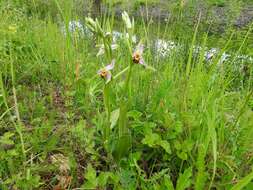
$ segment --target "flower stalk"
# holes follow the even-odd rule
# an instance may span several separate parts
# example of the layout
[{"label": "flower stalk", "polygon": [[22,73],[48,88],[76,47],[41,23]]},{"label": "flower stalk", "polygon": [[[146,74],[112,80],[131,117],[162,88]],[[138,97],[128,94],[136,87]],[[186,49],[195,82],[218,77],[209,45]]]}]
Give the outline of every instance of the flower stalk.
[{"label": "flower stalk", "polygon": [[110,126],[109,128],[111,113],[110,94],[110,83],[108,83],[104,85],[103,93],[104,105],[106,112],[106,126],[104,128],[104,141],[106,145],[107,146],[110,135]]},{"label": "flower stalk", "polygon": [[[106,120],[104,123],[103,133],[104,139],[104,144],[107,151],[110,152],[110,150],[115,159],[119,161],[128,151],[131,145],[131,137],[130,130],[128,127],[128,120],[127,113],[131,104],[130,99],[130,91],[131,79],[134,73],[134,67],[139,64],[145,68],[148,68],[143,58],[144,45],[140,42],[133,51],[133,43],[132,39],[134,28],[134,20],[131,20],[126,12],[122,13],[122,18],[125,24],[126,28],[126,34],[124,39],[127,46],[129,58],[127,59],[128,65],[127,67],[119,72],[113,77],[112,72],[114,68],[115,64],[115,60],[113,58],[113,50],[119,46],[117,44],[113,44],[111,33],[103,31],[97,20],[95,21],[89,17],[87,20],[87,24],[90,29],[100,38],[103,44],[101,45],[97,56],[104,55],[107,61],[111,63],[99,70],[97,74],[104,80],[103,95],[104,106],[106,114]],[[112,113],[111,90],[112,85],[111,81],[120,78],[118,77],[127,72],[125,81],[124,82],[121,96],[118,107],[119,109],[119,114],[116,122],[118,123],[118,128],[112,130],[110,127]],[[112,131],[116,133],[118,137],[116,140],[110,138]],[[113,143],[113,148],[109,146]]]}]

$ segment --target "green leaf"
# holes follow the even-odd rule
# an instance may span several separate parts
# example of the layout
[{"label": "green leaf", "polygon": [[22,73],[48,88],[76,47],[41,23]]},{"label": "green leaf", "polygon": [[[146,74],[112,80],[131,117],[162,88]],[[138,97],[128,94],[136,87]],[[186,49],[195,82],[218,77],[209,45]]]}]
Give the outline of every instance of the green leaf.
[{"label": "green leaf", "polygon": [[187,140],[185,140],[182,144],[182,148],[184,152],[190,152],[192,150],[193,146],[193,141],[189,139]]},{"label": "green leaf", "polygon": [[182,146],[178,140],[175,140],[174,142],[174,146],[176,150],[181,150],[182,148]]},{"label": "green leaf", "polygon": [[168,154],[171,154],[171,150],[169,142],[165,140],[162,140],[160,135],[156,133],[153,133],[152,130],[146,130],[146,133],[144,139],[143,138],[142,143],[148,145],[148,146],[154,148],[152,147],[158,146],[162,147]]},{"label": "green leaf", "polygon": [[136,162],[141,159],[141,154],[143,153],[139,152],[133,152],[135,153],[131,153],[130,156],[130,157],[132,161],[136,161]]},{"label": "green leaf", "polygon": [[188,157],[186,152],[182,152],[184,151],[180,152],[178,150],[177,155],[178,157],[183,160],[187,160]]},{"label": "green leaf", "polygon": [[140,118],[142,115],[142,113],[136,110],[133,110],[128,112],[128,117],[130,117],[134,119],[135,121],[140,119]]},{"label": "green leaf", "polygon": [[161,138],[158,134],[154,133],[148,133],[147,135],[146,133],[144,140],[143,138],[142,143],[147,145],[151,147],[153,147],[158,144],[156,143],[161,140]]},{"label": "green leaf", "polygon": [[177,134],[180,133],[182,133],[183,129],[183,124],[179,121],[177,121],[175,125],[175,129],[174,127],[175,132],[177,132]]},{"label": "green leaf", "polygon": [[96,179],[96,172],[94,168],[93,168],[91,164],[90,163],[87,167],[87,170],[85,176],[86,179],[91,181]]},{"label": "green leaf", "polygon": [[4,135],[0,137],[0,144],[11,145],[15,144],[14,143],[14,141],[10,139],[13,135],[14,137],[14,133],[9,132],[5,132],[7,133],[4,133]]},{"label": "green leaf", "polygon": [[120,104],[120,108],[119,121],[119,137],[128,133],[127,120],[128,122],[127,113],[127,102],[123,100]]},{"label": "green leaf", "polygon": [[112,153],[114,158],[118,161],[122,158],[128,154],[128,149],[130,148],[131,144],[131,136],[129,135],[123,135],[119,138],[114,140],[114,147]]},{"label": "green leaf", "polygon": [[119,118],[120,110],[119,108],[111,112],[110,122],[111,124],[110,128],[113,129],[111,128],[115,128],[114,127],[117,123]]},{"label": "green leaf", "polygon": [[98,185],[101,187],[105,187],[107,183],[109,176],[110,178],[110,173],[106,172],[101,172],[98,177]]},{"label": "green leaf", "polygon": [[95,189],[98,185],[97,179],[96,176],[96,170],[93,168],[91,164],[88,164],[86,173],[85,174],[85,179],[87,180],[83,186],[81,187],[88,189]]},{"label": "green leaf", "polygon": [[247,186],[251,181],[253,178],[253,170],[252,172],[240,180],[235,186],[230,189],[231,190],[240,190]]},{"label": "green leaf", "polygon": [[211,137],[212,146],[213,158],[213,172],[211,180],[209,187],[209,190],[212,186],[212,184],[214,180],[216,174],[217,160],[217,136],[215,126],[216,126],[215,119],[216,116],[214,115],[216,114],[215,110],[213,110],[213,114],[209,115],[208,124],[208,132]]},{"label": "green leaf", "polygon": [[161,140],[163,141],[159,141],[161,142],[159,143],[162,148],[164,148],[165,151],[169,154],[171,154],[171,150],[169,142],[168,142],[164,140]]},{"label": "green leaf", "polygon": [[123,188],[126,189],[135,189],[136,187],[136,183],[135,172],[131,170],[123,169],[120,173],[120,181],[122,185]]},{"label": "green leaf", "polygon": [[186,169],[182,175],[181,173],[177,181],[176,190],[184,190],[190,187],[191,183],[192,183],[191,179],[192,173],[192,169],[191,167],[187,169]]},{"label": "green leaf", "polygon": [[210,138],[208,135],[205,139],[205,143],[199,145],[198,157],[197,160],[196,165],[197,171],[195,183],[195,188],[196,190],[200,190],[204,189],[205,183],[206,182],[208,173],[206,171],[205,162],[205,158],[207,153],[207,149],[209,144]]},{"label": "green leaf", "polygon": [[245,190],[252,190],[253,188],[253,182],[248,183],[245,187]]},{"label": "green leaf", "polygon": [[170,190],[174,190],[173,184],[169,176],[165,176],[167,177],[164,177],[163,185],[166,187],[163,189]]}]

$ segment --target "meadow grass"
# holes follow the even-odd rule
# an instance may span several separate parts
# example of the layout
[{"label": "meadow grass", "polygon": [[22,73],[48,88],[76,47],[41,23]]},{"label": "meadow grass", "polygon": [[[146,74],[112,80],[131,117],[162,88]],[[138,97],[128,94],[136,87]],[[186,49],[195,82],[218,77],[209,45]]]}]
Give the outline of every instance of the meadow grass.
[{"label": "meadow grass", "polygon": [[[208,32],[203,32],[202,17],[198,15],[199,21],[187,32],[181,24],[184,17],[183,12],[166,24],[161,22],[152,27],[153,23],[140,19],[133,24],[127,13],[121,18],[113,18],[106,15],[96,21],[90,18],[84,22],[93,34],[82,36],[79,31],[72,32],[68,28],[69,21],[83,19],[72,12],[73,2],[55,0],[53,12],[45,13],[43,18],[37,11],[32,12],[14,1],[1,2],[0,41],[0,189],[7,189],[130,189],[163,190],[206,189],[236,190],[243,189],[252,189],[253,139],[253,69],[252,62],[238,63],[235,56],[250,52],[251,48],[252,25],[247,28],[247,33],[240,39],[236,30],[222,37],[223,43],[216,44],[222,50],[210,61],[206,61],[204,47],[198,54],[194,53],[194,46],[210,47]],[[181,47],[166,57],[159,57],[152,45],[156,36],[169,40],[173,39]],[[116,50],[111,50],[112,36],[107,32],[112,32],[116,26],[122,33],[128,33],[130,37],[125,36],[117,42],[118,46]],[[107,72],[113,75],[108,81],[103,79],[104,75],[99,76],[98,71],[106,67],[114,59],[115,67]],[[145,46],[144,51],[140,56],[146,61],[144,67],[136,58],[136,47],[139,41]],[[218,64],[223,52],[231,52],[232,60]],[[99,44],[103,44],[105,48],[104,56],[96,56]],[[130,39],[135,33],[139,38],[136,44]]]}]

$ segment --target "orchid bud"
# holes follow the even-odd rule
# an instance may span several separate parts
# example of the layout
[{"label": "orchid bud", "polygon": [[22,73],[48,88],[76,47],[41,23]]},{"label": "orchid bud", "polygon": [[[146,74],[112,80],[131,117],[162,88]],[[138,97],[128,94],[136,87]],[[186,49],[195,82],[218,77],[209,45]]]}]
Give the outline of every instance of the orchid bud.
[{"label": "orchid bud", "polygon": [[125,10],[122,14],[122,18],[124,22],[126,25],[127,29],[132,29],[133,27],[133,25],[131,21],[127,12]]},{"label": "orchid bud", "polygon": [[98,20],[96,18],[96,23],[97,33],[98,35],[103,36],[104,33],[102,28]]},{"label": "orchid bud", "polygon": [[97,29],[96,24],[96,23],[92,18],[88,17],[87,19],[86,17],[86,24],[89,29],[91,29],[92,32],[96,32],[97,31],[96,27]]}]

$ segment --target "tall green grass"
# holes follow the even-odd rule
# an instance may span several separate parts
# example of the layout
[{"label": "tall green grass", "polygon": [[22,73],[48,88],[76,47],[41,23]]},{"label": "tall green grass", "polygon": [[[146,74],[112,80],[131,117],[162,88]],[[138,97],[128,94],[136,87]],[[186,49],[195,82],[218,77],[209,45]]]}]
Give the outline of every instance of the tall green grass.
[{"label": "tall green grass", "polygon": [[[197,26],[181,33],[181,22],[185,15],[181,11],[171,25],[161,23],[153,27],[151,22],[146,23],[144,19],[136,20],[133,34],[137,34],[147,46],[143,56],[148,65],[154,67],[156,71],[133,65],[129,74],[129,63],[132,59],[130,50],[135,46],[127,44],[127,39],[119,41],[119,48],[112,53],[110,58],[104,56],[98,58],[96,45],[104,41],[96,35],[91,38],[87,36],[82,37],[77,33],[72,34],[67,28],[69,20],[84,20],[72,11],[74,6],[72,1],[56,1],[52,4],[56,9],[42,18],[37,6],[34,13],[27,12],[28,8],[12,1],[1,2],[0,41],[0,189],[7,189],[77,189],[174,189],[178,190],[189,189],[252,189],[252,177],[253,149],[252,144],[253,134],[252,63],[248,63],[246,71],[237,69],[239,63],[233,61],[218,65],[222,52],[229,51],[233,54],[233,35],[221,40],[227,41],[218,56],[208,64],[204,57],[204,49],[198,55],[194,55],[193,46],[198,45],[205,47],[209,45],[210,40],[208,32],[203,33]],[[154,36],[161,36],[166,40],[174,39],[180,46],[179,50],[171,52],[169,57],[159,58],[152,47]],[[107,63],[111,57],[117,60],[113,72],[115,79],[110,82],[109,90],[104,88],[102,79],[97,75],[97,71]],[[116,21],[122,22],[121,18],[113,18],[106,15],[98,20],[99,26],[106,32],[110,32],[117,27],[122,31],[127,31],[121,22],[117,25]],[[238,49],[234,54],[244,53],[245,49],[250,48],[249,41],[252,31],[250,29],[243,39],[237,42]],[[125,138],[125,131],[132,138]],[[200,26],[204,18],[199,16]],[[66,36],[61,30],[65,26]]]}]

